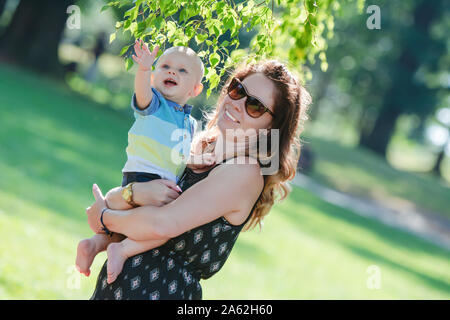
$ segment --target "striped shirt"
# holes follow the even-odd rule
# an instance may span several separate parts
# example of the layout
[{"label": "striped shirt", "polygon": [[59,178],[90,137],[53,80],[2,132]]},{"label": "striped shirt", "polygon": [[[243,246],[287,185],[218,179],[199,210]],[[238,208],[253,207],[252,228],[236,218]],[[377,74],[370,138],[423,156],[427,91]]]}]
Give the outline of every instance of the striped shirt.
[{"label": "striped shirt", "polygon": [[160,175],[161,178],[170,180],[177,182],[184,170],[189,156],[191,143],[197,124],[196,120],[190,115],[192,107],[187,104],[183,107],[172,101],[165,99],[162,94],[152,87],[153,97],[151,103],[146,109],[142,110],[137,107],[135,93],[132,98],[131,105],[134,111],[135,121],[128,133],[127,160],[122,172],[146,172]]}]

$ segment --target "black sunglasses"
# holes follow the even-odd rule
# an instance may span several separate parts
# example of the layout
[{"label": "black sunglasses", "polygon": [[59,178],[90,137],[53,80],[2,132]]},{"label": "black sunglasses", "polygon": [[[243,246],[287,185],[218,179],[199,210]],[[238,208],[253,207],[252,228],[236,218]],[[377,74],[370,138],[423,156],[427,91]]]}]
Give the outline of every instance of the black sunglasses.
[{"label": "black sunglasses", "polygon": [[239,79],[235,77],[232,80],[228,88],[228,94],[231,99],[235,100],[239,100],[246,97],[245,106],[246,111],[249,116],[255,118],[261,117],[266,111],[275,118],[274,113],[268,108],[259,100],[253,96],[249,95],[245,87]]}]

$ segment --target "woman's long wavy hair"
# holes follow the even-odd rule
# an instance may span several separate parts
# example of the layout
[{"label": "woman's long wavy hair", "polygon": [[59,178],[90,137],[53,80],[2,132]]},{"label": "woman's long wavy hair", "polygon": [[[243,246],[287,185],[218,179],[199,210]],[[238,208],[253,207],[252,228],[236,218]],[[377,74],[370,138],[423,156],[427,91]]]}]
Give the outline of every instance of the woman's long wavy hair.
[{"label": "woman's long wavy hair", "polygon": [[[311,101],[311,96],[299,82],[295,76],[291,74],[283,64],[275,60],[270,60],[252,64],[244,64],[237,68],[227,81],[222,89],[217,103],[217,107],[213,113],[206,116],[209,120],[204,131],[195,137],[193,143],[193,153],[209,153],[214,151],[215,144],[220,133],[217,125],[219,113],[226,95],[228,87],[233,77],[237,78],[242,81],[248,76],[255,73],[262,73],[275,84],[276,90],[275,103],[273,111],[275,116],[268,131],[270,141],[270,129],[279,129],[279,149],[272,153],[279,157],[279,168],[276,174],[270,175],[264,175],[264,188],[251,217],[243,229],[244,231],[253,229],[257,225],[262,226],[262,220],[269,212],[275,201],[281,201],[288,195],[291,190],[287,182],[294,178],[301,149],[300,133],[304,130],[304,123],[308,118],[307,112]],[[258,158],[267,159],[267,155],[258,154]],[[244,155],[249,155],[248,148]]]}]

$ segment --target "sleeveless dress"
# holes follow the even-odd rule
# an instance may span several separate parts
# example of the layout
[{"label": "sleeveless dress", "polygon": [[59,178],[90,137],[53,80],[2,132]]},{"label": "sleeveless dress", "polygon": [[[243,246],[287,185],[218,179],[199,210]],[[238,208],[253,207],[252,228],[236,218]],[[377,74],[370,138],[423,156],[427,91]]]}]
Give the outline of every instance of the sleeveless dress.
[{"label": "sleeveless dress", "polygon": [[[160,300],[202,300],[201,279],[208,279],[222,268],[230,253],[237,239],[240,232],[251,216],[259,197],[245,221],[239,225],[232,225],[223,216],[215,220],[186,232],[169,240],[161,246],[127,259],[120,275],[111,285],[107,283],[107,271],[105,262],[98,277],[95,290],[91,300]],[[216,164],[213,168],[201,173],[195,173],[190,168],[186,168],[179,182],[181,188],[183,192],[196,183],[207,177],[210,171],[220,164]]]}]

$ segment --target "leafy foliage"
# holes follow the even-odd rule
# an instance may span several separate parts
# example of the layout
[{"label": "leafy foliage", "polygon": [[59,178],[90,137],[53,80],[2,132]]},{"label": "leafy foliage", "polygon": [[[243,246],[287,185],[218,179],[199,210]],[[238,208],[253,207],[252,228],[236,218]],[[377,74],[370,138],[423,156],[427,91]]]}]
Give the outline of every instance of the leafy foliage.
[{"label": "leafy foliage", "polygon": [[[130,32],[133,38],[142,39],[149,44],[150,50],[157,44],[163,49],[169,46],[189,46],[195,42],[199,49],[197,53],[205,62],[205,78],[209,85],[207,96],[217,86],[228,68],[243,61],[250,62],[262,58],[276,57],[290,62],[295,65],[301,65],[307,61],[314,63],[317,54],[321,61],[322,70],[326,70],[326,38],[332,37],[334,24],[332,13],[339,10],[340,6],[337,0],[294,0],[252,0],[244,1],[222,0],[126,0],[122,1],[112,1],[102,8],[102,12],[110,7],[129,9],[124,13],[122,21],[116,22],[116,31],[110,35],[110,42],[114,41],[117,31]],[[240,49],[239,33],[243,31],[257,30],[248,48]],[[122,48],[120,55],[125,55],[127,69],[131,68],[133,64],[130,54],[132,43]],[[310,72],[304,69],[300,75],[311,77]],[[162,55],[162,49],[157,56]],[[364,2],[359,0],[359,4]]]}]

